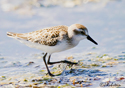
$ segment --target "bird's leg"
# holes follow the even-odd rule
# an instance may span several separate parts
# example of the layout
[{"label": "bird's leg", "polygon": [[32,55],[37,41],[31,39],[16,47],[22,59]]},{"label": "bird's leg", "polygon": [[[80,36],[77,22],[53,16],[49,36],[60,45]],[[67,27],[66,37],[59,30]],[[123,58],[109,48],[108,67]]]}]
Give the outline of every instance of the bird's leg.
[{"label": "bird's leg", "polygon": [[58,63],[64,63],[73,64],[77,64],[79,63],[71,62],[66,60],[54,62],[50,62],[50,58],[51,56],[50,54],[48,60],[47,64],[51,64],[50,65]]},{"label": "bird's leg", "polygon": [[46,57],[47,53],[45,53],[45,55],[43,57],[44,62],[49,75],[52,76],[56,76],[52,74],[49,69],[46,62]]}]

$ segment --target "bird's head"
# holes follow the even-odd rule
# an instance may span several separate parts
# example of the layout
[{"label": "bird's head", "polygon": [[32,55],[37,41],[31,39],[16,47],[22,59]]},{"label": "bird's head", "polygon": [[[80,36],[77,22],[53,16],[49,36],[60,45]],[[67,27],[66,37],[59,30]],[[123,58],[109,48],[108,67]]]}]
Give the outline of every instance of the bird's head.
[{"label": "bird's head", "polygon": [[68,34],[70,38],[74,38],[74,39],[79,41],[83,39],[87,39],[94,43],[94,44],[98,45],[98,43],[96,42],[89,36],[88,31],[86,27],[80,24],[75,24],[71,25],[68,29]]}]

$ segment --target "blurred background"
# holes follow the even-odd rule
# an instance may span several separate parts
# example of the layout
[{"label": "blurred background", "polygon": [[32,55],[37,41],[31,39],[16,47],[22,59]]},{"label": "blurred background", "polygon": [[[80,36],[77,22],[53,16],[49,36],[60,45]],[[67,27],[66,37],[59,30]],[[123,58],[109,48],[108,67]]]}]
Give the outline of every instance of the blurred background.
[{"label": "blurred background", "polygon": [[10,56],[23,56],[28,55],[32,53],[36,53],[41,52],[41,51],[34,49],[32,49],[24,45],[13,39],[6,36],[6,32],[24,33],[33,31],[48,27],[60,25],[65,25],[70,26],[71,24],[78,23],[85,25],[88,28],[90,36],[95,40],[97,41],[99,45],[97,46],[96,46],[92,43],[86,40],[81,41],[81,42],[78,46],[73,49],[64,52],[65,54],[67,53],[71,53],[79,51],[80,52],[87,52],[93,51],[90,49],[96,48],[96,52],[107,53],[111,53],[115,54],[119,53],[124,52],[125,48],[125,5],[124,7],[125,1],[123,0],[0,0],[0,53],[1,55]]}]

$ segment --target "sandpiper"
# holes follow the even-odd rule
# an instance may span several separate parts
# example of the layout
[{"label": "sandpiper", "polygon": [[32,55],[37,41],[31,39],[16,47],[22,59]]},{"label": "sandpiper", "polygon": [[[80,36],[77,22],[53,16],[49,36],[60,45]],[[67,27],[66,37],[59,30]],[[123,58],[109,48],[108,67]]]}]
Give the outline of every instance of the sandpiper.
[{"label": "sandpiper", "polygon": [[[7,34],[8,36],[16,39],[28,46],[32,48],[40,49],[41,50],[45,52],[44,57],[43,55],[43,60],[44,62],[49,75],[52,76],[54,76],[50,71],[47,65],[47,64],[64,63],[72,64],[76,64],[78,63],[68,61],[66,60],[55,62],[50,62],[50,58],[52,53],[59,52],[75,47],[80,41],[80,40],[87,39],[91,41],[92,42],[97,45],[97,43],[89,36],[88,31],[86,27],[80,24],[74,24],[72,25],[68,27],[69,26],[63,26],[65,25],[50,27],[35,31],[27,33],[17,33],[7,32]],[[46,58],[47,54],[49,54],[48,60],[46,63]]]}]

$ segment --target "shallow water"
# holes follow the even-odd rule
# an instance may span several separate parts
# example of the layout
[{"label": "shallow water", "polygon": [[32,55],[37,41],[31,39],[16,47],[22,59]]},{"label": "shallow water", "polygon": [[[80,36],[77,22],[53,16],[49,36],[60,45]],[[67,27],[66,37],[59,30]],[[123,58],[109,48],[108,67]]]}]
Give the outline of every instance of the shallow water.
[{"label": "shallow water", "polygon": [[[12,32],[23,33],[37,30],[42,28],[59,25],[68,25],[68,26],[75,23],[79,23],[84,25],[88,28],[90,36],[95,40],[97,41],[99,45],[97,46],[90,42],[91,41],[85,40],[81,41],[78,46],[72,49],[62,52],[53,54],[51,60],[52,61],[63,60],[63,59],[72,55],[73,56],[75,60],[80,60],[84,59],[83,63],[85,64],[89,64],[93,62],[94,64],[94,60],[88,60],[88,58],[96,58],[100,55],[107,54],[114,58],[122,59],[122,62],[125,61],[124,57],[125,53],[125,21],[125,9],[124,5],[125,1],[123,0],[110,0],[103,0],[100,2],[92,2],[77,6],[68,8],[62,6],[58,6],[42,7],[33,9],[34,14],[32,16],[32,10],[27,13],[26,12],[24,16],[19,13],[24,13],[19,10],[15,10],[7,12],[4,12],[1,6],[0,11],[0,64],[0,76],[10,76],[27,74],[29,73],[42,76],[46,74],[43,73],[39,75],[39,71],[43,69],[45,70],[45,67],[43,62],[41,58],[42,58],[42,51],[34,49],[32,49],[24,45],[17,41],[6,36],[6,32],[8,31]],[[121,64],[115,64],[112,68],[108,67],[104,68],[99,67],[95,68],[91,68],[90,71],[96,69],[108,71],[110,72],[105,74],[110,75],[114,75],[118,72],[124,76],[125,78],[125,69],[124,71],[125,64],[123,63]],[[89,52],[96,53],[96,55],[94,54],[96,56],[89,55],[91,56],[86,56],[86,54],[91,53]],[[93,85],[89,87],[97,87],[100,85]],[[34,62],[33,65],[29,63],[30,62]],[[108,76],[103,76],[104,77],[103,79]],[[99,62],[98,62],[96,63],[103,64]],[[100,83],[94,81],[95,83]],[[82,75],[85,73],[81,73]],[[108,61],[105,62],[108,63]],[[81,76],[80,73],[79,76]],[[115,69],[117,68],[118,70]]]}]

